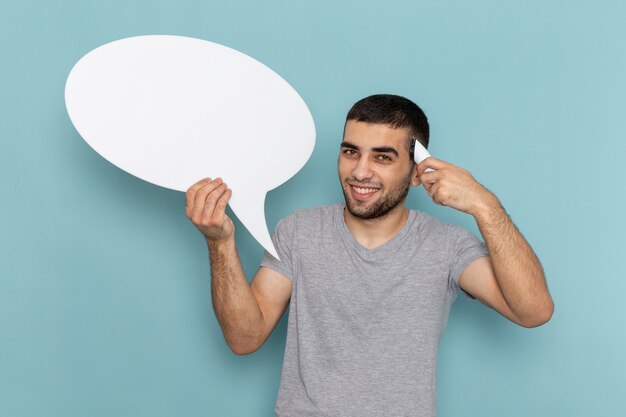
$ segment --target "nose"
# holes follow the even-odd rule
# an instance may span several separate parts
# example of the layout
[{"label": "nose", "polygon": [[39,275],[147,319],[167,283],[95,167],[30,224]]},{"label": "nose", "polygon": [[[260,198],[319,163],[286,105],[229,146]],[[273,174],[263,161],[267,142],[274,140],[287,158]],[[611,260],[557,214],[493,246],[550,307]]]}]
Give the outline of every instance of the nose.
[{"label": "nose", "polygon": [[369,159],[365,157],[361,157],[357,162],[352,172],[352,176],[358,181],[362,181],[366,179],[369,179],[374,175],[370,167],[370,163]]}]

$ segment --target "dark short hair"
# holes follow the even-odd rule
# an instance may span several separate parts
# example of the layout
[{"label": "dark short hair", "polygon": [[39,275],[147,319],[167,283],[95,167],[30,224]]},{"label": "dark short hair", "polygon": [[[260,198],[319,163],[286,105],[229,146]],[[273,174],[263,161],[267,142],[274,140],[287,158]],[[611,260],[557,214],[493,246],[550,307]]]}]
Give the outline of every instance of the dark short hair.
[{"label": "dark short hair", "polygon": [[361,99],[354,104],[347,114],[346,121],[354,120],[369,123],[382,124],[389,125],[394,128],[409,128],[410,136],[415,138],[426,147],[428,147],[429,139],[429,124],[426,116],[419,106],[407,98],[395,95],[385,94],[377,94]]}]

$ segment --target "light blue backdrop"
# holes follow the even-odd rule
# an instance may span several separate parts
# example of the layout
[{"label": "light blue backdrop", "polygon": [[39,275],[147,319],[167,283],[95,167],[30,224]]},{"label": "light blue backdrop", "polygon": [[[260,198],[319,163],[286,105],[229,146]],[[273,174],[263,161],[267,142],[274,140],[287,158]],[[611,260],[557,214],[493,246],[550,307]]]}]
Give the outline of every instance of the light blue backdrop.
[{"label": "light blue backdrop", "polygon": [[[296,177],[269,194],[266,206],[270,227],[292,210],[341,200],[335,167],[344,114],[354,101],[371,93],[388,92],[409,96],[424,108],[432,124],[432,153],[466,168],[499,196],[542,260],[557,309],[547,326],[530,330],[517,327],[476,302],[458,298],[441,346],[438,376],[439,416],[576,417],[625,415],[626,367],[624,233],[624,181],[626,85],[626,5],[617,1],[333,1],[180,1],[4,0],[0,7],[0,227],[0,416],[271,416],[278,385],[286,330],[284,319],[261,351],[241,358],[228,351],[211,308],[208,256],[200,235],[184,216],[184,194],[152,186],[121,171],[93,152],[72,127],[63,104],[64,81],[73,64],[88,51],[111,40],[142,34],[179,34],[215,41],[247,53],[273,68],[298,90],[311,109],[318,129],[318,144],[310,161]],[[476,230],[471,218],[431,203],[420,188],[410,194],[408,205]],[[255,272],[262,253],[245,229],[237,222],[240,253],[249,277]]]}]

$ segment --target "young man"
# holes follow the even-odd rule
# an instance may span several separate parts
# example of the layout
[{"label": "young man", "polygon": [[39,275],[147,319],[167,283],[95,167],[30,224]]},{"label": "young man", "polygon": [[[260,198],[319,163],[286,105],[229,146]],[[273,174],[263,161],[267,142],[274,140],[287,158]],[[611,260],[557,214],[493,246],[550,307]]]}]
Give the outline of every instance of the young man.
[{"label": "young man", "polygon": [[[188,189],[186,214],[205,236],[210,250],[213,305],[228,345],[237,355],[255,352],[266,340],[290,302],[290,308],[285,356],[276,409],[277,416],[434,416],[436,404],[435,372],[439,340],[447,321],[450,307],[460,289],[516,323],[526,327],[540,326],[551,318],[553,307],[539,260],[492,193],[477,182],[468,171],[432,157],[417,165],[413,161],[412,149],[415,139],[428,146],[429,129],[426,117],[418,106],[401,96],[374,95],[357,102],[348,114],[338,161],[339,176],[346,203],[295,212],[279,222],[274,239],[280,262],[267,253],[250,286],[243,273],[234,242],[233,223],[223,212],[232,192],[221,179],[204,179]],[[473,215],[485,244],[460,227],[444,223],[404,206],[409,187],[423,184],[433,201]]]}]

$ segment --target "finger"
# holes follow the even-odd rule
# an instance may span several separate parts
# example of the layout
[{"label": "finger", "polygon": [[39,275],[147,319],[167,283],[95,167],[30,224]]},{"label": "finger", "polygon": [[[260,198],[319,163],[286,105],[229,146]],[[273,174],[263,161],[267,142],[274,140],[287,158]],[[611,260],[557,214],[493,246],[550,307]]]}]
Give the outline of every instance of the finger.
[{"label": "finger", "polygon": [[200,184],[200,188],[196,190],[194,198],[190,203],[191,203],[190,211],[192,216],[197,216],[201,215],[201,212],[205,202],[207,195],[211,192],[221,184],[221,179],[218,178],[212,181],[208,181],[203,184]]},{"label": "finger", "polygon": [[432,186],[430,194],[432,199],[434,203],[444,206],[448,205],[447,204],[447,196],[446,187],[441,184],[442,183],[437,183]]},{"label": "finger", "polygon": [[215,219],[217,223],[223,223],[225,215],[225,209],[232,195],[232,190],[228,188],[226,184],[222,185],[227,188],[224,193],[218,198],[215,204],[215,208],[212,215]]},{"label": "finger", "polygon": [[186,192],[186,213],[189,218],[191,215],[192,209],[194,205],[194,201],[197,191],[202,187],[207,184],[211,182],[211,178],[204,178],[191,186]]},{"label": "finger", "polygon": [[215,221],[217,201],[226,193],[227,189],[226,184],[222,184],[211,192],[206,198],[204,206],[202,213],[202,221],[205,225],[208,222],[215,224],[219,223]]},{"label": "finger", "polygon": [[427,185],[429,186],[438,181],[441,179],[442,173],[439,171],[429,171],[431,172],[426,172],[422,173],[419,177],[420,181],[424,184],[425,188]]},{"label": "finger", "polygon": [[434,202],[434,196],[437,190],[439,189],[440,185],[441,184],[435,183],[431,183],[427,189],[427,192],[429,196]]},{"label": "finger", "polygon": [[209,195],[222,184],[222,179],[218,178],[213,181],[206,184],[197,191],[193,204],[192,213],[192,217],[198,219],[202,218],[204,209],[206,204],[206,200]]},{"label": "finger", "polygon": [[447,164],[446,162],[436,158],[432,157],[428,157],[418,164],[418,175],[421,176],[425,171],[425,170],[429,168],[436,171],[445,168]]}]

